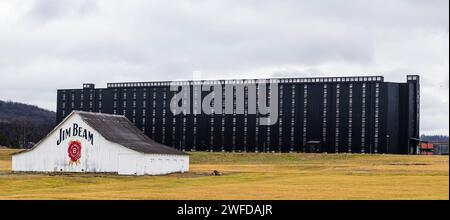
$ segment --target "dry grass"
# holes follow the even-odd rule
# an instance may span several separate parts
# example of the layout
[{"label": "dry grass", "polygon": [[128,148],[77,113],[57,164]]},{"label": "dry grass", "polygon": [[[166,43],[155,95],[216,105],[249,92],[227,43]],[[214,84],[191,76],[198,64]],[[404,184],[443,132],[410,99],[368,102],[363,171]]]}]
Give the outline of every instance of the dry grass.
[{"label": "dry grass", "polygon": [[[191,155],[191,173],[177,174],[165,176],[152,176],[130,177],[111,175],[85,174],[63,175],[33,174],[10,174],[10,154],[15,150],[0,149],[0,199],[444,199],[449,200],[449,156],[411,156],[389,155],[311,154],[276,154],[202,153],[198,152]],[[224,172],[224,176],[213,176],[207,175],[213,170]]]}]

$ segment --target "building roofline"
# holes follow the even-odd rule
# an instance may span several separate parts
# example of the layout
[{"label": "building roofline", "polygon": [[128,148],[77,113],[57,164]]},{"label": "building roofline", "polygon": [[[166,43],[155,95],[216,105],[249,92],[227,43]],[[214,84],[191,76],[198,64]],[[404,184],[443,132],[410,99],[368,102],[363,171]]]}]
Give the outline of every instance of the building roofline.
[{"label": "building roofline", "polygon": [[[143,81],[139,82],[135,81],[125,82],[119,82],[107,83],[107,86],[103,88],[85,88],[85,87],[77,89],[57,89],[57,91],[67,91],[69,90],[78,91],[86,89],[91,90],[117,88],[149,87],[160,86],[165,86],[176,85],[180,86],[185,85],[197,85],[204,84],[208,85],[225,84],[236,84],[259,83],[359,83],[369,83],[384,82],[384,76],[380,75],[376,75],[364,76],[361,75],[357,76],[329,77],[325,76],[315,77],[291,77],[257,78],[245,78],[223,79],[215,79],[193,80],[180,80],[170,81],[166,80],[156,81]],[[407,81],[405,82],[391,82],[394,83],[406,83],[412,79],[414,76],[417,81],[421,75],[415,74],[417,75],[406,75]],[[82,84],[85,85],[86,83]]]},{"label": "building roofline", "polygon": [[194,85],[202,83],[207,84],[243,84],[249,81],[259,83],[279,83],[321,83],[338,82],[342,83],[361,82],[384,82],[384,76],[378,75],[372,76],[357,76],[335,77],[310,77],[298,78],[294,77],[278,78],[262,78],[248,79],[244,78],[228,79],[222,79],[214,80],[216,79],[200,80],[188,80],[166,81],[158,81],[136,82],[123,82],[107,83],[107,88],[137,87],[159,86],[180,85]]}]

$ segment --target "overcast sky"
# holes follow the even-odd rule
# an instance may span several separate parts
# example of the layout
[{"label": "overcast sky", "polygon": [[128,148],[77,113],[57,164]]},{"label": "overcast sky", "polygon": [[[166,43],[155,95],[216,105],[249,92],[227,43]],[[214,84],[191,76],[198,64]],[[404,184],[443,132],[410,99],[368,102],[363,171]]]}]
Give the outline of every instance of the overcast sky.
[{"label": "overcast sky", "polygon": [[233,78],[286,77],[362,75],[384,75],[386,81],[405,82],[407,74],[420,74],[422,89],[421,128],[423,134],[448,134],[449,124],[449,0],[372,0],[321,1],[231,0],[215,1],[207,0],[187,1],[132,1],[107,0],[103,1],[79,0],[0,0],[0,99],[29,103],[51,110],[56,109],[56,88],[81,88],[83,82],[93,82],[99,87],[105,87],[107,82],[191,79],[193,71],[201,71],[205,79]]}]

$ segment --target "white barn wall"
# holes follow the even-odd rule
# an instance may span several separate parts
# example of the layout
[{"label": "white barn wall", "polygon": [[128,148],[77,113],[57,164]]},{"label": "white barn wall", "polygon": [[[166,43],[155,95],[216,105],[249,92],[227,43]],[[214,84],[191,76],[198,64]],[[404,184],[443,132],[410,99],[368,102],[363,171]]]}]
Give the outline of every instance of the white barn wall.
[{"label": "white barn wall", "polygon": [[[34,148],[29,151],[13,155],[12,160],[12,171],[40,172],[108,172],[132,175],[156,175],[177,172],[187,172],[189,168],[189,157],[186,155],[170,155],[148,154],[141,153],[111,142],[107,140],[85,122],[76,114],[72,114],[69,118],[57,127]],[[83,138],[77,137],[72,137],[65,139],[58,147],[56,143],[59,138],[59,129],[70,127],[76,122],[79,126],[87,129],[93,133],[94,137],[93,145]],[[80,163],[77,165],[69,163],[70,159],[68,155],[68,143],[72,140],[77,140],[81,142],[81,152]],[[132,162],[137,165],[134,171],[120,172],[120,167]],[[132,155],[129,160],[123,161],[124,164],[119,164],[119,155]]]},{"label": "white barn wall", "polygon": [[[128,175],[154,175],[167,174],[177,172],[188,172],[189,168],[189,157],[182,155],[171,155],[149,154],[127,154],[123,155],[123,154],[118,157],[125,156],[125,159],[119,159],[118,172],[119,174]],[[136,169],[127,169],[130,165],[132,166],[136,163]],[[123,162],[127,164],[119,164]]]},{"label": "white barn wall", "polygon": [[146,155],[145,158],[144,166],[145,174],[152,175],[156,175],[160,173],[164,174],[176,172],[188,172],[189,168],[189,157],[180,155]]}]

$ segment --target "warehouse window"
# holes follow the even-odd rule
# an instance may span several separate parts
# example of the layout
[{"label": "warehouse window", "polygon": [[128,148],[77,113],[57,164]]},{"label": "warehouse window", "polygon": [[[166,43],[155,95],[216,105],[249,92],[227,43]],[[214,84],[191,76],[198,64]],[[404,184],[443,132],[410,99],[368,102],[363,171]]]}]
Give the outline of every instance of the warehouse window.
[{"label": "warehouse window", "polygon": [[324,84],[323,87],[323,111],[322,118],[323,116],[322,131],[322,142],[325,143],[326,141],[327,132],[326,134],[327,125],[326,121],[327,115],[327,91],[327,84]]},{"label": "warehouse window", "polygon": [[279,96],[279,101],[280,105],[279,110],[279,125],[278,144],[278,148],[280,152],[282,150],[283,128],[283,122],[282,118],[283,114],[283,102],[284,94],[283,89],[284,89],[283,85],[280,85]]},{"label": "warehouse window", "polygon": [[335,152],[339,152],[339,136],[340,116],[340,84],[337,84],[336,87],[336,112],[335,133]]},{"label": "warehouse window", "polygon": [[353,84],[349,84],[349,104],[348,127],[348,152],[351,153],[352,141],[352,121],[353,113],[352,109],[353,105]]},{"label": "warehouse window", "polygon": [[176,122],[175,118],[173,118],[172,125],[172,147],[175,147],[176,145],[176,135],[175,137],[176,131],[176,125],[175,127]]},{"label": "warehouse window", "polygon": [[225,127],[225,122],[224,115],[222,115],[221,124],[221,131],[220,129],[221,133],[221,151],[224,151],[225,139],[224,134],[225,130],[224,125]]},{"label": "warehouse window", "polygon": [[214,139],[214,118],[211,118],[210,123],[210,138],[211,136],[210,141],[210,151],[213,151]]},{"label": "warehouse window", "polygon": [[306,141],[307,127],[307,115],[308,101],[307,96],[308,98],[308,89],[307,85],[304,85],[304,98],[303,115],[303,148],[305,148],[307,139]]},{"label": "warehouse window", "polygon": [[283,115],[283,108],[284,110],[283,105],[283,100],[280,100],[280,104],[279,113],[280,119]]},{"label": "warehouse window", "polygon": [[378,132],[379,114],[379,100],[378,96],[379,92],[379,83],[376,83],[376,87],[375,90],[376,94],[375,103],[376,101],[375,110],[375,125],[374,146],[374,152],[377,153],[378,153]]},{"label": "warehouse window", "polygon": [[362,85],[362,112],[361,135],[361,153],[364,153],[365,151],[365,134],[366,110],[366,85],[364,82]]},{"label": "warehouse window", "polygon": [[155,126],[156,125],[152,124],[152,129],[151,133],[152,139],[155,139]]},{"label": "warehouse window", "polygon": [[199,101],[198,92],[198,86],[193,86],[193,114],[196,115],[200,113],[197,111],[198,107],[198,99]]},{"label": "warehouse window", "polygon": [[259,120],[257,117],[256,122],[257,120],[257,124],[255,128],[255,144],[256,144],[255,148],[255,152],[258,152],[259,146],[258,147],[259,143],[258,144],[259,140],[259,129],[258,122],[259,124]]},{"label": "warehouse window", "polygon": [[232,125],[233,126],[232,129],[232,149],[233,153],[235,151],[236,141],[236,118],[233,118]]},{"label": "warehouse window", "polygon": [[165,132],[165,128],[163,125],[162,132],[162,142],[161,140],[162,144],[165,144],[165,135],[166,137]]},{"label": "warehouse window", "polygon": [[292,92],[291,101],[291,130],[290,137],[291,135],[290,147],[290,151],[294,151],[294,145],[295,125],[294,126],[295,120],[295,101],[296,87],[297,86],[293,85],[291,87]]},{"label": "warehouse window", "polygon": [[193,123],[194,127],[193,128],[193,150],[197,149],[196,148],[197,142],[197,120],[196,116],[194,116]]},{"label": "warehouse window", "polygon": [[282,147],[282,137],[283,139],[282,132],[283,121],[281,117],[279,120],[279,130],[278,145],[279,150],[281,153]]}]

